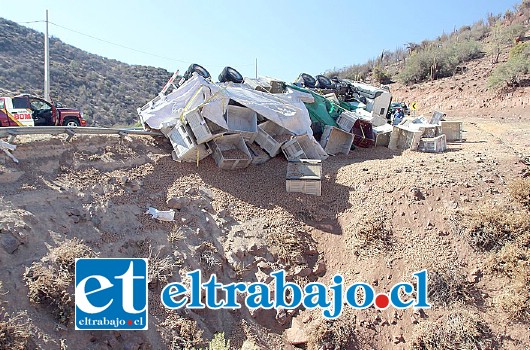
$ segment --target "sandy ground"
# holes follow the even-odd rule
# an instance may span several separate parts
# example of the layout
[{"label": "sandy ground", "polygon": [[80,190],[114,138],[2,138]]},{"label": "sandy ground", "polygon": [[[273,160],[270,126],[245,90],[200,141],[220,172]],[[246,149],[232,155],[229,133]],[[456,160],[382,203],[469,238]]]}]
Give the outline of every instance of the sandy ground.
[{"label": "sandy ground", "polygon": [[[0,249],[1,274],[6,312],[26,310],[35,334],[35,346],[50,349],[60,348],[61,343],[71,349],[162,349],[168,346],[160,335],[161,323],[169,316],[157,300],[161,282],[151,287],[150,328],[148,332],[75,332],[71,321],[63,324],[54,319],[48,307],[29,302],[27,287],[22,277],[26,268],[46,255],[49,249],[75,237],[82,240],[102,257],[168,257],[172,264],[165,280],[180,280],[186,272],[199,268],[218,275],[222,281],[267,281],[265,270],[285,268],[299,281],[318,280],[328,284],[336,273],[344,274],[347,282],[364,281],[383,289],[403,280],[410,280],[412,272],[422,269],[457,268],[465,277],[480,268],[485,255],[474,251],[463,236],[454,231],[451,217],[485,202],[505,202],[507,195],[506,185],[525,171],[526,166],[519,160],[530,152],[530,121],[484,118],[465,118],[465,143],[451,143],[447,152],[439,154],[393,151],[386,148],[356,149],[349,154],[330,158],[323,163],[322,197],[285,192],[286,159],[277,157],[264,164],[239,171],[221,171],[209,157],[197,165],[171,161],[167,144],[144,136],[130,140],[113,137],[77,137],[67,144],[62,137],[19,137],[14,155],[21,161],[17,164],[0,154],[0,222],[3,247],[8,236],[16,238],[16,250]],[[181,317],[195,320],[208,340],[222,330],[235,348],[240,348],[246,339],[261,349],[290,349],[286,330],[294,324],[297,332],[308,338],[312,324],[320,320],[317,314],[300,311],[279,318],[274,312],[258,311],[205,311],[180,313]],[[422,322],[439,318],[455,309],[434,304],[418,321],[411,309],[400,312],[365,310],[356,314],[351,326],[356,335],[357,349],[409,349],[411,336]],[[491,302],[505,280],[489,276],[473,283],[481,299],[480,304],[470,302],[457,307],[479,313],[504,349],[529,348],[528,324],[509,321]],[[371,218],[383,218],[392,233],[387,243],[360,250],[355,233]],[[177,208],[176,223],[161,223],[143,213],[150,206],[166,211],[169,205]],[[316,269],[320,261],[328,268],[324,276]],[[305,278],[300,271],[308,266],[312,271]]]}]

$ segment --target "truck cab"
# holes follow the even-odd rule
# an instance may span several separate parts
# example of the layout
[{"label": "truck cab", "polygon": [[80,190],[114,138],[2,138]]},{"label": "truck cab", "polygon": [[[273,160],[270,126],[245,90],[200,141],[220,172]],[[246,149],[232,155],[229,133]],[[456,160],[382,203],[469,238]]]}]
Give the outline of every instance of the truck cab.
[{"label": "truck cab", "polygon": [[84,120],[80,111],[76,109],[64,108],[59,108],[47,101],[38,97],[27,95],[19,95],[14,97],[0,97],[0,126],[86,126],[86,120]]}]

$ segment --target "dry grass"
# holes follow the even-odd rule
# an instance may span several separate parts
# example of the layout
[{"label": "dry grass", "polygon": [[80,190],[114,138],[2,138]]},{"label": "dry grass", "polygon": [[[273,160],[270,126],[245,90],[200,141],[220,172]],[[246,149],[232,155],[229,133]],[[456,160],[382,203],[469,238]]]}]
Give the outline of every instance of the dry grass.
[{"label": "dry grass", "polygon": [[313,350],[322,349],[326,350],[339,349],[349,349],[353,350],[359,348],[357,338],[355,332],[355,327],[356,315],[352,309],[346,309],[340,317],[334,320],[330,320],[322,319],[313,326],[310,333],[310,340],[308,344],[308,349]]},{"label": "dry grass", "polygon": [[503,276],[508,277],[508,283],[504,283],[501,293],[493,298],[493,303],[507,314],[510,319],[517,321],[530,320],[530,232],[528,232],[514,242],[509,242],[500,250],[489,255],[484,264],[485,270]]},{"label": "dry grass", "polygon": [[160,258],[159,253],[154,256],[151,249],[150,251],[148,261],[148,282],[151,286],[154,285],[163,285],[167,284],[168,280],[174,275],[175,269],[179,264],[173,260],[175,259],[168,255],[164,258]]},{"label": "dry grass", "polygon": [[464,215],[463,220],[464,231],[468,237],[469,244],[477,250],[482,251],[498,250],[507,242],[515,239],[530,230],[530,216],[525,212],[516,210],[510,207],[501,207],[483,206],[469,212]]},{"label": "dry grass", "polygon": [[300,258],[309,250],[311,246],[315,247],[317,244],[310,235],[305,232],[290,230],[285,232],[277,231],[273,232],[268,235],[268,241],[271,248],[271,251],[277,254],[278,258],[294,266],[300,264]]},{"label": "dry grass", "polygon": [[521,179],[518,179],[512,182],[508,185],[509,193],[517,202],[521,204],[528,210],[530,209],[530,178],[525,178]]},{"label": "dry grass", "polygon": [[356,255],[368,254],[384,252],[388,251],[393,245],[392,229],[389,225],[390,222],[385,215],[378,215],[374,216],[370,215],[365,217],[356,225],[352,235],[348,240],[348,244],[354,251]]},{"label": "dry grass", "polygon": [[503,290],[500,295],[495,296],[493,299],[493,303],[505,312],[511,320],[526,322],[530,319],[530,279],[529,275],[530,269],[525,270],[521,269],[511,281],[508,285],[504,286]]},{"label": "dry grass", "polygon": [[28,296],[30,301],[48,306],[53,316],[60,322],[67,325],[73,313],[74,306],[71,295],[69,291],[73,282],[75,261],[76,258],[84,258],[97,256],[91,249],[76,238],[72,240],[67,240],[55,248],[50,248],[49,253],[38,262],[33,262],[31,266],[26,268],[24,275],[24,280],[28,288]]},{"label": "dry grass", "polygon": [[459,310],[448,314],[435,321],[426,321],[419,324],[414,330],[412,337],[412,349],[419,350],[445,350],[449,349],[468,350],[495,348],[495,344],[490,330],[484,322],[480,319],[478,315],[464,310]]},{"label": "dry grass", "polygon": [[472,288],[466,280],[465,276],[458,270],[450,268],[446,268],[444,269],[440,269],[433,271],[429,274],[429,292],[428,296],[430,301],[436,306],[447,306],[456,303],[465,303],[474,299],[473,295],[474,295]]},{"label": "dry grass", "polygon": [[[3,307],[0,307],[0,349],[28,349],[31,341],[31,330],[28,318],[26,314],[20,312],[14,315],[6,313]],[[2,283],[0,280],[0,295],[2,292]]]},{"label": "dry grass", "polygon": [[63,270],[73,273],[75,269],[75,258],[91,258],[96,256],[92,249],[86,245],[80,240],[76,238],[71,239],[73,240],[66,240],[60,245],[56,247],[51,249],[48,255],[49,260],[59,266]]},{"label": "dry grass", "polygon": [[31,349],[30,344],[32,343],[30,325],[27,316],[23,313],[19,313],[12,315],[6,313],[2,310],[0,310],[0,349],[12,350],[21,349]]},{"label": "dry grass", "polygon": [[218,252],[216,247],[212,243],[208,242],[204,242],[196,249],[196,254],[203,268],[207,271],[216,271],[220,269],[222,265],[221,261],[218,257]]},{"label": "dry grass", "polygon": [[[484,267],[486,271],[496,273],[502,274],[511,278],[513,278],[519,271],[524,270],[528,271],[530,263],[530,252],[529,247],[521,242],[522,240],[508,243],[497,252],[495,252],[487,256],[484,263]],[[526,235],[530,237],[530,233]]]},{"label": "dry grass", "polygon": [[205,345],[205,342],[203,338],[203,332],[194,320],[189,319],[182,317],[172,310],[163,322],[158,325],[158,330],[164,342],[169,350],[175,350],[199,348]]}]

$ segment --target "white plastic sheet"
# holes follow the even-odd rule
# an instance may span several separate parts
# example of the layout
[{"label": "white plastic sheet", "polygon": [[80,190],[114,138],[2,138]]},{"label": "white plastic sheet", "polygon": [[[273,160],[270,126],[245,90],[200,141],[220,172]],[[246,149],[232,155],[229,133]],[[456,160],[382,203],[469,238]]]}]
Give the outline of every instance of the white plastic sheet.
[{"label": "white plastic sheet", "polygon": [[219,85],[207,81],[201,76],[195,75],[179,88],[166,96],[154,102],[151,107],[139,112],[142,122],[146,123],[150,128],[160,130],[164,125],[170,125],[176,123],[176,119],[181,118],[183,114],[198,107],[202,108],[201,115],[222,127],[227,128],[224,114],[231,99],[267,118],[297,135],[307,134],[312,135],[311,124],[309,114],[303,102],[310,99],[306,94],[290,91],[285,94],[270,94],[254,90],[247,85],[230,83]]}]

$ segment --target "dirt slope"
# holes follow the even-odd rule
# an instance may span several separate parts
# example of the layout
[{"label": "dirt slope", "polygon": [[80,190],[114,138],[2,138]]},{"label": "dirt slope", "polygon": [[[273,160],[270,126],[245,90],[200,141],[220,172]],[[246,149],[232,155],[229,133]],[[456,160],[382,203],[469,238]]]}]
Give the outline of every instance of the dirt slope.
[{"label": "dirt slope", "polygon": [[[518,349],[530,347],[527,334],[528,324],[512,321],[494,302],[510,278],[488,273],[482,265],[488,254],[473,250],[466,237],[455,229],[455,217],[484,203],[510,203],[506,185],[521,176],[527,167],[519,160],[530,151],[530,119],[495,119],[474,117],[465,119],[466,142],[451,144],[444,154],[391,151],[385,148],[357,149],[346,156],[333,157],[325,161],[321,197],[285,193],[284,181],[286,161],[278,157],[262,165],[233,172],[219,170],[210,157],[198,165],[173,162],[168,154],[168,145],[149,138],[121,139],[113,137],[76,137],[70,144],[59,137],[19,137],[14,155],[21,161],[17,164],[0,154],[0,216],[2,248],[0,254],[4,307],[10,313],[27,309],[35,345],[49,350],[65,345],[70,349],[163,349],[176,335],[191,338],[195,331],[171,333],[184,320],[193,320],[209,339],[217,332],[224,331],[234,348],[241,348],[245,340],[260,349],[287,349],[294,333],[316,346],[328,333],[322,331],[323,320],[318,312],[300,311],[283,315],[265,311],[209,311],[169,313],[160,306],[158,294],[165,282],[182,278],[186,272],[200,267],[206,274],[216,273],[222,281],[267,281],[266,271],[284,268],[301,284],[314,279],[328,284],[336,273],[343,273],[347,282],[364,281],[383,289],[401,280],[410,280],[412,272],[425,268],[431,271],[454,271],[465,279],[472,298],[445,306],[435,303],[434,308],[419,316],[410,310],[395,312],[370,309],[343,316],[349,336],[342,348],[379,349],[410,348],[413,336],[423,325],[463,309],[481,318],[490,336],[483,338],[494,348]],[[157,269],[150,287],[150,330],[146,332],[76,332],[70,319],[62,322],[52,315],[53,307],[29,301],[27,284],[23,280],[24,270],[44,257],[49,257],[48,251],[76,237],[102,257],[149,257]],[[178,214],[175,223],[157,222],[144,213],[148,206],[166,210],[170,198]],[[386,229],[364,242],[358,231],[372,218],[384,219]],[[332,324],[330,329],[336,331],[340,325]],[[477,272],[481,271],[480,278],[472,279]],[[72,283],[66,290],[72,294]],[[294,324],[289,333],[283,332]]]}]

